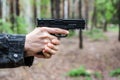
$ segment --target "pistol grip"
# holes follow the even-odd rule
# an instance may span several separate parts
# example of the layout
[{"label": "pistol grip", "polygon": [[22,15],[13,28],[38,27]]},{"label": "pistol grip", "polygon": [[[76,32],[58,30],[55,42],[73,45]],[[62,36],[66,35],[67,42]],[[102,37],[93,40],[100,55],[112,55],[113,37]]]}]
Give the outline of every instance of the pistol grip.
[{"label": "pistol grip", "polygon": [[40,52],[37,53],[37,54],[45,57],[46,58],[50,58],[51,56],[51,55],[47,53],[43,53],[42,51]]},{"label": "pistol grip", "polygon": [[43,51],[39,52],[36,54],[44,56],[43,52],[41,52]]}]

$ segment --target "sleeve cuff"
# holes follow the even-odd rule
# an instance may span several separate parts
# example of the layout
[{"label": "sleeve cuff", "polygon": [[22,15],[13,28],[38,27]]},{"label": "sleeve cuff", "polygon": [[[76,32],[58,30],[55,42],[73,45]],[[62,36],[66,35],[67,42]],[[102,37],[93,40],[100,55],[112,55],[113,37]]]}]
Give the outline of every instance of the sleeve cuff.
[{"label": "sleeve cuff", "polygon": [[9,44],[9,56],[12,61],[13,61],[14,65],[14,67],[25,66],[31,66],[33,63],[34,57],[25,57],[24,49],[25,41],[25,36],[23,35],[10,35],[8,36]]},{"label": "sleeve cuff", "polygon": [[30,57],[26,57],[24,58],[24,62],[25,66],[30,66],[28,67],[32,66],[34,59],[34,57],[32,56]]}]

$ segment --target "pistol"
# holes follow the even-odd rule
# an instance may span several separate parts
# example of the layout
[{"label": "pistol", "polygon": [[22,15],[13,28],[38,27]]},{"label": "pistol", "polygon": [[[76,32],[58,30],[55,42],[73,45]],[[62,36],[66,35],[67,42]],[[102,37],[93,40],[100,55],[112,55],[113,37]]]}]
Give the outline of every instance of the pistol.
[{"label": "pistol", "polygon": [[[37,19],[37,27],[46,27],[55,28],[59,28],[67,30],[73,30],[78,29],[82,30],[85,29],[85,20],[83,19]],[[61,34],[51,34],[59,38],[64,37],[68,36],[67,35]]]}]

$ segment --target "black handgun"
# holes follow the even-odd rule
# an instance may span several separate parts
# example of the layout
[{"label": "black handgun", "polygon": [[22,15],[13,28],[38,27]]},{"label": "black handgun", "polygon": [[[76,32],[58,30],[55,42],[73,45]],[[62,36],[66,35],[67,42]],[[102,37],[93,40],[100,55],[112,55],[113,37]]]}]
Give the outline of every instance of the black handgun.
[{"label": "black handgun", "polygon": [[[80,29],[85,29],[85,20],[83,19],[37,19],[37,27],[48,27],[55,28],[59,28],[67,30]],[[67,35],[59,34],[52,34],[59,38],[64,37],[68,36]]]}]

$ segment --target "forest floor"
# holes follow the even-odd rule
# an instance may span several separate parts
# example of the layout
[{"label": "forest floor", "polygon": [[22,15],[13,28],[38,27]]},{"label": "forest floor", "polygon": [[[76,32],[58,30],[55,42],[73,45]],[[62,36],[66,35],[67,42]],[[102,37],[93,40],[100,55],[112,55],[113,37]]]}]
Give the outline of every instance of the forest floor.
[{"label": "forest floor", "polygon": [[77,37],[67,38],[61,39],[60,51],[50,59],[39,59],[35,58],[35,60],[33,66],[29,68],[23,67],[12,69],[1,69],[0,72],[0,80],[87,80],[82,77],[70,77],[65,75],[66,73],[72,69],[78,68],[82,65],[84,65],[86,68],[87,69],[94,71],[99,71],[103,75],[102,79],[97,79],[93,77],[92,80],[120,80],[120,78],[115,77],[111,77],[109,76],[109,72],[112,70],[120,67],[120,42],[118,42],[118,34],[114,32],[108,32],[104,34],[109,38],[106,40],[102,40],[102,39],[98,41],[93,41],[89,38],[88,37],[84,37],[84,48],[80,50],[78,46],[79,42]]}]

